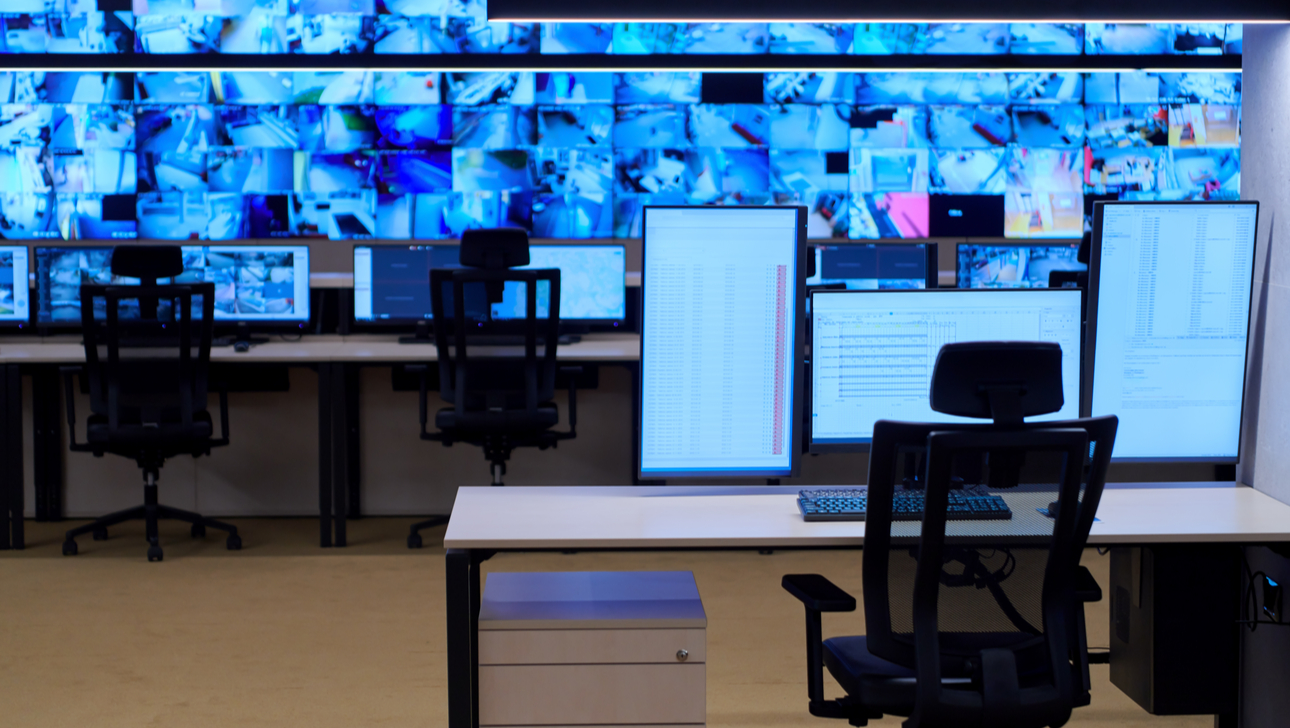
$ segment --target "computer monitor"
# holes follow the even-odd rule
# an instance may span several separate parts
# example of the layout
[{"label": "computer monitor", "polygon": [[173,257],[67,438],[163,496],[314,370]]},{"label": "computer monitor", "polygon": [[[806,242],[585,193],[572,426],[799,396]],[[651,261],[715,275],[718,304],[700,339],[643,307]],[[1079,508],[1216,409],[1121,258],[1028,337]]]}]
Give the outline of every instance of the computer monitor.
[{"label": "computer monitor", "polygon": [[1051,245],[1037,245],[979,244],[961,243],[957,245],[956,279],[958,288],[1048,288],[1050,273],[1054,271],[1086,271],[1087,265],[1078,261],[1079,242]]},{"label": "computer monitor", "polygon": [[22,327],[27,325],[30,319],[29,298],[29,281],[28,250],[26,246],[0,246],[0,328]]},{"label": "computer monitor", "polygon": [[[412,324],[432,320],[429,280],[430,269],[458,267],[459,246],[452,244],[416,245],[392,245],[359,245],[354,248],[354,319],[359,323],[407,327]],[[561,272],[560,319],[576,326],[618,328],[626,319],[626,254],[624,245],[574,244],[530,245],[530,264],[522,268],[558,268]],[[523,283],[513,282],[505,285],[502,302],[493,304],[491,314],[495,319],[518,318],[524,315]],[[546,317],[546,285],[539,283],[539,317]]]},{"label": "computer monitor", "polygon": [[936,288],[938,283],[937,243],[828,243],[812,245],[811,254],[814,259],[814,274],[806,279],[806,286],[843,286],[848,289]]},{"label": "computer monitor", "polygon": [[640,446],[639,474],[645,478],[692,477],[779,477],[795,475],[799,459],[804,305],[807,209],[803,207],[686,207],[648,206],[644,207],[641,333]]},{"label": "computer monitor", "polygon": [[811,439],[810,452],[866,452],[872,440],[874,423],[881,419],[921,422],[968,422],[973,420],[932,412],[929,403],[930,381],[937,356],[943,344],[970,341],[1054,341],[1062,347],[1064,404],[1059,412],[1034,419],[1073,419],[1078,416],[1081,354],[1081,291],[1073,289],[935,289],[921,290],[855,291],[816,291],[812,293]]},{"label": "computer monitor", "polygon": [[[309,249],[302,245],[210,245],[206,246],[182,246],[185,270],[175,282],[212,282],[216,284],[215,321],[217,327],[304,328],[310,319],[309,288]],[[37,247],[35,251],[37,300],[36,321],[39,326],[76,328],[80,325],[80,286],[86,283],[109,284],[137,284],[139,280],[111,275],[110,266],[113,246],[78,246],[74,247]]]},{"label": "computer monitor", "polygon": [[1112,457],[1121,461],[1177,461],[1234,462],[1239,458],[1258,202],[1105,202],[1095,205],[1091,254],[1085,394],[1088,398],[1083,411],[1095,415],[1116,414],[1120,421]]}]

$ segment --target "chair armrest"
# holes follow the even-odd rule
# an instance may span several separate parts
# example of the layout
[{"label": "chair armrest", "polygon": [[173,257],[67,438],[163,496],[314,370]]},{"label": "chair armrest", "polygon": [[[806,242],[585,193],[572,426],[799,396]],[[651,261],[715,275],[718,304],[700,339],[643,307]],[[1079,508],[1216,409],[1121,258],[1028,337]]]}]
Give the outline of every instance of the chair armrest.
[{"label": "chair armrest", "polygon": [[815,574],[791,574],[783,576],[782,587],[805,605],[808,610],[815,612],[848,612],[855,611],[857,603],[855,598],[821,575]]},{"label": "chair armrest", "polygon": [[1076,568],[1075,579],[1075,596],[1077,601],[1085,603],[1100,602],[1103,597],[1102,590],[1088,569],[1082,565]]},{"label": "chair armrest", "polygon": [[76,441],[75,391],[74,382],[77,375],[82,375],[85,367],[77,365],[60,366],[59,370],[63,378],[64,388],[64,400],[69,436],[69,449],[76,450],[82,446]]}]

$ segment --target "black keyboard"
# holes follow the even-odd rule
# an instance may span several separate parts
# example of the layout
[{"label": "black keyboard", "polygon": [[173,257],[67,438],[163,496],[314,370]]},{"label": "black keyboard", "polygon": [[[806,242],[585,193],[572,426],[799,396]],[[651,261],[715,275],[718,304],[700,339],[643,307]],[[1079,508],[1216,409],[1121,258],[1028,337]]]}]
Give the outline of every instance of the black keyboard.
[{"label": "black keyboard", "polygon": [[[799,492],[798,504],[805,521],[865,521],[867,508],[867,489],[862,488],[805,489]],[[947,517],[948,521],[983,520],[1010,520],[1013,514],[1005,501],[997,495],[968,493],[958,490],[950,490]],[[924,494],[921,490],[895,491],[893,500],[892,521],[922,521],[924,506]]]}]

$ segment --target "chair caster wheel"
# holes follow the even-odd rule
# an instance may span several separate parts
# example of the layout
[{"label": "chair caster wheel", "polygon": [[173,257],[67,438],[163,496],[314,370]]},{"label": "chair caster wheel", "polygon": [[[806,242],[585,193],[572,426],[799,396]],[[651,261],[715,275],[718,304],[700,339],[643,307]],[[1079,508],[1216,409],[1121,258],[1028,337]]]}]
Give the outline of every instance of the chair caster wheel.
[{"label": "chair caster wheel", "polygon": [[227,549],[232,551],[241,550],[242,546],[242,541],[239,535],[234,534],[227,537],[226,544]]},{"label": "chair caster wheel", "polygon": [[162,548],[156,545],[153,545],[148,548],[147,555],[148,562],[158,562],[163,560],[164,556]]},{"label": "chair caster wheel", "polygon": [[74,556],[78,554],[78,546],[76,542],[71,540],[68,540],[63,543],[62,552],[64,556]]},{"label": "chair caster wheel", "polygon": [[408,549],[420,549],[423,545],[422,537],[418,534],[414,533],[409,536],[407,540]]},{"label": "chair caster wheel", "polygon": [[106,528],[97,528],[92,531],[92,538],[96,541],[103,541],[108,540],[109,536],[108,532]]},{"label": "chair caster wheel", "polygon": [[198,539],[203,539],[206,535],[206,527],[201,524],[193,524],[191,528],[191,537]]}]

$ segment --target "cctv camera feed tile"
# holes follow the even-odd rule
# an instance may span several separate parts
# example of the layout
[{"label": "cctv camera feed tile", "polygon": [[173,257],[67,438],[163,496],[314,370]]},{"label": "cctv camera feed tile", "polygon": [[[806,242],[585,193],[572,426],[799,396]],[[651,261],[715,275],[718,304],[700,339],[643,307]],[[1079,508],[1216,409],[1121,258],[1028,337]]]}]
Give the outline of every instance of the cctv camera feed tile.
[{"label": "cctv camera feed tile", "polygon": [[177,277],[175,282],[209,282],[215,285],[215,318],[236,320],[307,321],[309,317],[308,290],[308,248],[301,246],[215,246],[193,247],[184,246],[184,273]]},{"label": "cctv camera feed tile", "polygon": [[957,252],[957,279],[959,288],[1048,288],[1050,273],[1057,271],[1083,272],[1088,267],[1077,260],[1079,243],[1061,245],[975,245],[959,244]]},{"label": "cctv camera feed tile", "polygon": [[[1084,195],[1156,200],[1237,199],[1240,193],[1241,74],[1215,71],[1125,72],[776,72],[725,78],[694,71],[183,71],[0,71],[0,238],[18,240],[233,240],[246,238],[437,239],[492,225],[516,226],[545,238],[638,237],[640,209],[648,204],[787,204],[808,208],[808,234],[814,238],[911,239],[929,234],[928,196],[991,196],[1004,211],[1004,238],[1075,239],[1084,231]],[[1019,39],[1060,47],[1078,28],[1033,24],[974,27],[941,24],[912,33],[902,27],[852,27],[851,45],[886,43],[893,52],[925,52],[932,42],[1013,47]],[[415,18],[438,27],[442,14],[421,3],[384,1],[371,16],[334,1],[311,4],[241,0],[199,10],[222,21],[221,44],[239,36],[229,26],[255,22],[273,31],[280,19],[332,17]],[[832,40],[842,44],[847,28],[809,24],[748,25],[738,33],[711,33],[704,23],[652,29],[668,38],[668,52],[691,52],[715,44],[798,43],[793,52],[818,53]],[[169,0],[153,3],[140,17],[188,17],[200,11]],[[1189,37],[1205,48],[1218,30],[1170,27],[1170,43]],[[449,21],[484,17],[454,1],[443,16]],[[585,28],[569,26],[553,41],[575,46]],[[644,29],[615,23],[612,43]]]}]

